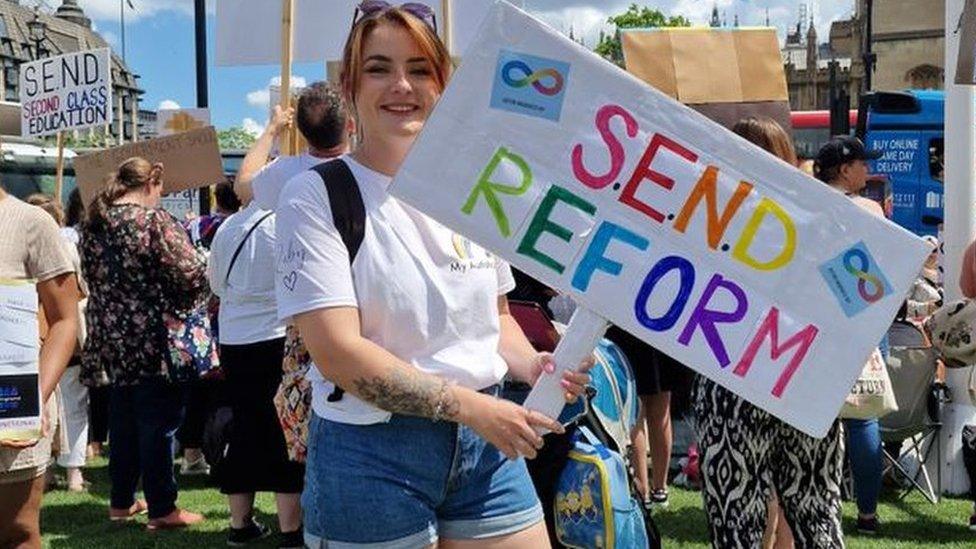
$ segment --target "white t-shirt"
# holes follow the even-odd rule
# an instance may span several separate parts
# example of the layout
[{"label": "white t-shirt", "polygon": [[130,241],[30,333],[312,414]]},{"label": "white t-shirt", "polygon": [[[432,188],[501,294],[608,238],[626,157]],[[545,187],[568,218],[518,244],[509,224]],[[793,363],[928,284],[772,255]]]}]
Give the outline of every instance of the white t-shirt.
[{"label": "white t-shirt", "polygon": [[[326,188],[316,172],[301,173],[286,184],[278,205],[277,293],[279,317],[285,320],[304,312],[338,306],[358,307],[363,336],[421,370],[477,390],[499,383],[508,368],[498,351],[500,333],[497,297],[513,289],[515,284],[508,264],[386,193],[392,179],[371,170],[344,156],[358,183],[366,210],[365,237],[350,269],[348,253],[333,222]],[[309,370],[313,389],[313,410],[321,417],[342,423],[367,424],[387,421],[391,415],[346,393],[337,403],[325,400],[335,387],[323,378],[316,367]]]},{"label": "white t-shirt", "polygon": [[282,156],[275,159],[263,167],[254,177],[251,183],[254,203],[259,207],[266,210],[276,210],[280,193],[288,181],[296,175],[328,160],[316,157],[306,152],[298,156]]},{"label": "white t-shirt", "polygon": [[221,344],[241,345],[275,339],[285,336],[285,325],[277,320],[274,279],[275,227],[275,218],[273,214],[262,221],[246,240],[228,277],[232,257],[242,240],[251,228],[270,212],[259,208],[253,202],[244,209],[226,219],[217,230],[212,243],[208,266],[208,274],[212,291],[221,299],[219,313],[219,340]]}]

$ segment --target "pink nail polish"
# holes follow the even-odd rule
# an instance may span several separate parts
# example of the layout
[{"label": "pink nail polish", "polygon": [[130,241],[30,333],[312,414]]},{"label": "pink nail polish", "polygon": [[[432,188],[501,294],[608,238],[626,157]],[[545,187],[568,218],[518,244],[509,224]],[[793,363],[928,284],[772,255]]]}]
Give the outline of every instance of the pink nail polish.
[{"label": "pink nail polish", "polygon": [[561,381],[561,385],[565,388],[569,390],[572,386],[568,380],[562,379]]},{"label": "pink nail polish", "polygon": [[544,366],[544,370],[548,373],[554,373],[555,371],[555,364],[551,362],[547,362]]}]

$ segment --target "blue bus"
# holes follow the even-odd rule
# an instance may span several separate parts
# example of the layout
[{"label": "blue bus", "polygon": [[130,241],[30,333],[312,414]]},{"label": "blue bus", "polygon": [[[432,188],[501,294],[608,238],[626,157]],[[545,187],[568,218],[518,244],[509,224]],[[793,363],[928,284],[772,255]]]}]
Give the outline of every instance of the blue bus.
[{"label": "blue bus", "polygon": [[890,181],[893,201],[892,221],[919,235],[936,235],[944,217],[944,91],[911,90],[902,92],[873,92],[862,97],[859,111],[858,132],[868,148],[882,151],[882,156],[871,164],[871,174],[885,177]]}]

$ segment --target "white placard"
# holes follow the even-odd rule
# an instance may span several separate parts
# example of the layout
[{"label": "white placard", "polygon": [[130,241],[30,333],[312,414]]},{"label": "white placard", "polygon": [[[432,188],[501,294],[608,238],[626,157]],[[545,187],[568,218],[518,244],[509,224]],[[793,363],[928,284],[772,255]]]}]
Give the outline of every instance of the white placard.
[{"label": "white placard", "polygon": [[179,109],[162,109],[157,112],[157,135],[161,137],[181,133],[187,131],[206,127],[211,125],[210,109],[202,108],[181,108]]},{"label": "white placard", "polygon": [[22,113],[21,135],[25,137],[36,137],[55,134],[61,131],[102,126],[112,122],[113,104],[112,95],[111,54],[108,47],[94,50],[75,52],[21,64],[19,85]]},{"label": "white placard", "polygon": [[[280,0],[222,0],[217,3],[216,62],[218,66],[277,64],[281,62],[281,34],[282,4]],[[294,61],[320,63],[341,58],[343,46],[351,26],[356,7],[362,0],[295,0]],[[452,0],[453,56],[461,56],[469,45],[480,23],[492,3],[487,0]],[[443,28],[442,0],[419,0],[433,8],[439,27]]]},{"label": "white placard", "polygon": [[928,252],[924,241],[883,219],[867,214],[844,196],[648,86],[509,4],[497,2],[392,184],[391,193],[542,281],[573,296],[579,303],[799,429],[823,437],[871,351],[878,345]]},{"label": "white placard", "polygon": [[185,189],[173,193],[162,196],[160,200],[160,207],[166,210],[180,221],[187,221],[198,209],[200,203],[199,196],[199,189]]},{"label": "white placard", "polygon": [[38,369],[39,347],[38,300],[35,286],[32,282],[0,280],[0,440],[26,440],[37,438],[41,429],[39,373]]}]

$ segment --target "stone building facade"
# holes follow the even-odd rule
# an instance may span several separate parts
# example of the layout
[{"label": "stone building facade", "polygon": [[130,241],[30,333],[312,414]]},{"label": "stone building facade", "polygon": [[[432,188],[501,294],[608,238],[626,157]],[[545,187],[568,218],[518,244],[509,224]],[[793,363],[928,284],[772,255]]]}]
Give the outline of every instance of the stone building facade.
[{"label": "stone building facade", "polygon": [[[873,0],[872,48],[876,61],[871,83],[874,90],[925,89],[942,89],[944,77],[944,0]],[[837,62],[836,75],[838,86],[850,95],[852,108],[856,108],[857,98],[865,89],[865,66],[863,61],[866,31],[866,0],[857,0],[851,19],[832,22],[826,42],[820,44],[812,22],[804,33],[800,24],[788,34],[782,52],[792,110],[820,110],[829,108],[829,79],[831,62]]]}]

